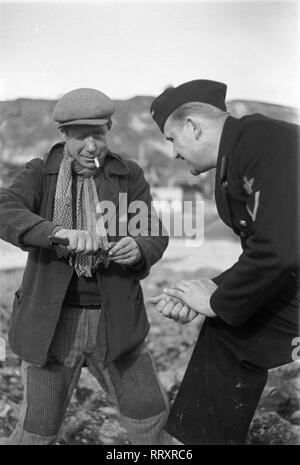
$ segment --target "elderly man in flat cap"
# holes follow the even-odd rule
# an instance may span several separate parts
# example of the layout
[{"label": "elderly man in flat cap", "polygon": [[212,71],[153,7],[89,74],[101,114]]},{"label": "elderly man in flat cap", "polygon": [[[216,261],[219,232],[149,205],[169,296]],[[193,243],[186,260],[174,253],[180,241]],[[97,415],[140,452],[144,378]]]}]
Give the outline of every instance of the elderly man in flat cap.
[{"label": "elderly man in flat cap", "polygon": [[242,444],[246,442],[249,426],[267,379],[269,369],[292,361],[293,339],[297,335],[299,292],[298,166],[299,146],[299,126],[255,114],[237,119],[227,114],[225,102],[226,84],[207,80],[196,80],[166,90],[151,105],[151,114],[167,140],[173,144],[175,158],[184,159],[190,171],[194,176],[216,167],[215,198],[220,217],[240,238],[243,251],[237,262],[229,269],[212,280],[202,279],[180,282],[152,300],[158,311],[179,321],[186,322],[196,317],[205,321],[167,423],[167,431],[185,444]]},{"label": "elderly man in flat cap", "polygon": [[9,188],[0,190],[1,238],[29,252],[22,283],[15,296],[9,339],[10,347],[23,361],[24,402],[20,419],[15,430],[8,440],[8,444],[39,445],[54,443],[74,388],[78,381],[82,367],[86,366],[108,393],[113,396],[119,408],[122,421],[132,444],[156,444],[169,443],[170,438],[163,431],[168,412],[168,402],[159,382],[151,359],[144,343],[149,327],[139,280],[147,276],[152,265],[160,259],[168,243],[168,237],[161,227],[156,237],[149,234],[151,223],[134,237],[122,226],[124,232],[110,230],[107,224],[108,218],[99,206],[103,202],[116,208],[109,216],[114,220],[119,208],[119,194],[126,194],[128,204],[137,201],[142,202],[152,214],[151,221],[159,221],[153,216],[149,187],[139,166],[108,150],[106,140],[114,109],[111,99],[95,89],[77,89],[67,93],[56,105],[53,113],[66,142],[56,144],[45,159],[36,158],[30,161]]}]

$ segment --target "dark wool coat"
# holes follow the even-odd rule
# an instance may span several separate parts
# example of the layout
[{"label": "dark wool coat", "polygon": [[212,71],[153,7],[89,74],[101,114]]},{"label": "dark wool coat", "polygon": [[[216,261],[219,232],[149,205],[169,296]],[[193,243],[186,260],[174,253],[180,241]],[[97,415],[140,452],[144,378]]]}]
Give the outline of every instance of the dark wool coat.
[{"label": "dark wool coat", "polygon": [[299,262],[299,126],[255,114],[238,119],[229,116],[225,123],[220,143],[216,174],[216,184],[215,193],[218,212],[221,218],[241,239],[243,252],[236,263],[214,280],[219,287],[211,298],[211,306],[217,315],[230,325],[238,326],[244,323],[271,299],[270,305],[275,312],[274,300],[277,296],[287,302],[296,302]]},{"label": "dark wool coat", "polygon": [[[74,269],[63,259],[58,259],[54,250],[50,248],[48,238],[55,226],[52,220],[57,178],[63,152],[63,144],[57,144],[51,150],[45,161],[38,159],[31,160],[9,188],[0,190],[0,238],[29,252],[28,258],[21,286],[15,296],[9,338],[10,348],[24,360],[33,364],[42,365],[46,362],[48,350],[52,341],[65,297]],[[102,268],[96,273],[101,295],[107,346],[106,364],[140,344],[146,337],[149,327],[139,280],[147,276],[152,265],[161,258],[168,243],[168,236],[161,232],[159,236],[154,237],[143,235],[136,237],[143,256],[141,264],[129,267],[119,265],[111,262],[108,268]],[[119,193],[127,193],[128,203],[135,200],[143,201],[150,207],[151,198],[149,186],[140,167],[134,161],[127,161],[118,155],[108,152],[103,168],[95,179],[100,201],[112,201],[116,206],[117,216],[119,205]],[[119,240],[117,235],[109,240]]]},{"label": "dark wool coat", "polygon": [[259,114],[236,119],[229,116],[225,122],[220,143],[216,174],[216,203],[220,217],[241,239],[243,251],[237,262],[229,269],[214,279],[218,287],[211,297],[211,306],[218,317],[207,318],[199,336],[166,425],[166,430],[185,444],[245,444],[249,426],[267,378],[267,370],[292,361],[293,340],[298,334],[299,280],[299,217],[299,128],[294,125],[270,119]]}]

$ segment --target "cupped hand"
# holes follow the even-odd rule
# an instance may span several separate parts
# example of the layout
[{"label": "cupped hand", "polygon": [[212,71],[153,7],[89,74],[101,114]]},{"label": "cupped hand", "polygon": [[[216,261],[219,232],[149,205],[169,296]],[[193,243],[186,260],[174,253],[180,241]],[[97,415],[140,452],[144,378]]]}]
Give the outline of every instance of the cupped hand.
[{"label": "cupped hand", "polygon": [[166,294],[162,294],[157,296],[150,299],[150,301],[154,306],[155,310],[159,313],[163,314],[165,317],[173,319],[175,321],[185,324],[191,321],[199,315],[179,300],[175,298],[172,298]]},{"label": "cupped hand", "polygon": [[165,288],[162,292],[170,297],[179,299],[181,301],[186,305],[196,312],[205,315],[209,317],[213,317],[217,315],[211,310],[210,301],[211,296],[216,290],[217,286],[214,282],[208,279],[204,279],[185,281],[181,281],[170,288]]},{"label": "cupped hand", "polygon": [[131,265],[137,262],[141,259],[142,255],[139,247],[137,243],[134,238],[130,236],[126,236],[118,241],[111,249],[109,252],[110,259],[116,263],[126,265]]}]

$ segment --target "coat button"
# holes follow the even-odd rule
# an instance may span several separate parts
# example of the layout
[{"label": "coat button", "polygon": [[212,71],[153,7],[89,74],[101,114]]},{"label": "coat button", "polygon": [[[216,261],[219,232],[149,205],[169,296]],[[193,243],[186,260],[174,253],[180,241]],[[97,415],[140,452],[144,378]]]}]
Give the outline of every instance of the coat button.
[{"label": "coat button", "polygon": [[228,182],[227,181],[223,181],[222,184],[222,185],[225,189],[228,185]]},{"label": "coat button", "polygon": [[244,220],[239,220],[239,224],[244,227],[248,226],[247,225],[247,222]]}]

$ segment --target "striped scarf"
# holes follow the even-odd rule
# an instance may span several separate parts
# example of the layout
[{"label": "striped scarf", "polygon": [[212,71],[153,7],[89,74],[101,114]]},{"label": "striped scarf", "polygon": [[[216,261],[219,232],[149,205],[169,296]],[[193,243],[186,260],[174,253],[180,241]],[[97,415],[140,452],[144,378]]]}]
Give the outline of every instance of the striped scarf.
[{"label": "striped scarf", "polygon": [[[98,247],[103,247],[108,243],[107,234],[102,224],[99,229],[99,221],[101,221],[101,214],[96,212],[96,208],[99,201],[96,187],[93,176],[96,170],[88,172],[81,167],[72,157],[68,155],[66,148],[65,148],[62,162],[59,170],[55,196],[53,222],[67,229],[89,230],[98,243]],[[78,276],[92,277],[93,274],[99,261],[95,255],[85,255],[76,253],[69,255],[68,261],[70,265],[74,267]],[[76,173],[77,188],[76,205],[76,210],[73,221],[72,206],[72,172]],[[101,235],[99,233],[100,229]]]}]

